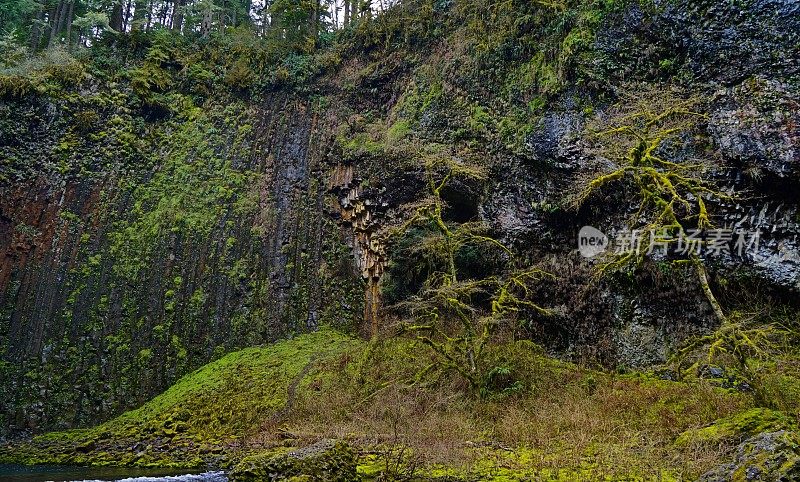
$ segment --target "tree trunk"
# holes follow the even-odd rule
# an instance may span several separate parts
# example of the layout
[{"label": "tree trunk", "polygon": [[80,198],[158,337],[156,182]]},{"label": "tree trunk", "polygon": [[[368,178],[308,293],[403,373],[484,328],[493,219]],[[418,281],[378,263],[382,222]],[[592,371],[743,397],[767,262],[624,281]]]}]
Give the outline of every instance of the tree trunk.
[{"label": "tree trunk", "polygon": [[134,0],[127,0],[125,10],[122,21],[122,31],[127,31],[129,26],[128,21],[131,17],[131,9],[133,5]]},{"label": "tree trunk", "polygon": [[213,12],[212,10],[213,4],[209,1],[203,13],[203,18],[201,24],[201,34],[204,38],[208,37],[211,31],[212,25],[212,18]]},{"label": "tree trunk", "polygon": [[144,26],[147,10],[147,0],[134,0],[134,9],[132,22],[131,27],[132,30],[144,30]]},{"label": "tree trunk", "polygon": [[123,0],[115,0],[115,1],[112,7],[112,12],[110,18],[110,28],[118,32],[123,32]]},{"label": "tree trunk", "polygon": [[63,18],[65,14],[66,6],[64,0],[60,0],[56,7],[55,11],[51,19],[50,24],[50,35],[48,43],[48,48],[53,46],[60,32],[60,27],[63,21]]},{"label": "tree trunk", "polygon": [[170,2],[166,1],[162,4],[161,10],[158,21],[159,23],[162,27],[166,27],[167,25],[167,20],[170,7]]},{"label": "tree trunk", "polygon": [[178,0],[174,6],[171,22],[171,27],[172,29],[180,32],[182,30],[184,14],[183,12],[186,4],[186,0]]},{"label": "tree trunk", "polygon": [[150,31],[153,24],[154,23],[152,23],[154,15],[154,11],[153,11],[155,7],[154,3],[151,1],[147,3],[146,14],[146,30]]},{"label": "tree trunk", "polygon": [[726,324],[728,320],[718,301],[712,291],[708,279],[707,272],[703,263],[697,256],[692,256],[691,259],[697,273],[703,291],[713,310],[715,315],[720,323],[721,324]]},{"label": "tree trunk", "polygon": [[344,0],[343,4],[344,8],[344,12],[343,27],[347,27],[350,23],[350,4],[351,0]]},{"label": "tree trunk", "polygon": [[316,0],[314,4],[314,8],[311,17],[311,25],[312,35],[315,41],[319,39],[320,23],[320,18],[321,4],[320,0]]},{"label": "tree trunk", "polygon": [[41,23],[44,18],[44,4],[39,4],[39,8],[37,13],[33,24],[31,29],[30,44],[30,49],[34,52],[38,50],[41,40]]},{"label": "tree trunk", "polygon": [[70,0],[67,12],[67,15],[64,22],[66,26],[66,38],[67,46],[72,46],[72,39],[71,37],[72,33],[71,29],[72,27],[74,8],[75,0]]},{"label": "tree trunk", "polygon": [[244,14],[244,18],[243,18],[238,22],[241,23],[246,23],[244,24],[250,23],[251,18],[252,0],[245,0],[243,6],[242,14],[243,13]]},{"label": "tree trunk", "polygon": [[340,12],[338,0],[334,0],[333,3],[333,24],[334,30],[338,30],[339,26],[339,12]]}]

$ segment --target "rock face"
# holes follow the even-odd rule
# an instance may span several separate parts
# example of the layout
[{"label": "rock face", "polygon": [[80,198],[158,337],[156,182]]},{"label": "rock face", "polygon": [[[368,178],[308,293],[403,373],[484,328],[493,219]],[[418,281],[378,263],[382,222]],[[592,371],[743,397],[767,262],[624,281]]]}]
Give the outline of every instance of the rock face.
[{"label": "rock face", "polygon": [[736,85],[749,78],[761,76],[789,77],[800,72],[796,46],[800,37],[800,8],[793,0],[747,0],[740,2],[695,1],[684,0],[634,4],[619,11],[600,33],[598,39],[601,55],[597,63],[615,71],[620,77],[668,75],[683,66],[697,80],[705,82],[718,82],[729,86]]},{"label": "rock face", "polygon": [[761,408],[754,408],[730,417],[718,420],[706,427],[689,430],[681,434],[675,441],[676,445],[687,446],[693,443],[716,444],[737,443],[766,432],[796,431],[796,424],[789,416],[777,411]]},{"label": "rock face", "polygon": [[[99,93],[71,102],[33,98],[0,100],[0,125],[28,126],[29,136],[4,130],[0,150],[5,160],[0,187],[0,347],[5,363],[0,365],[0,422],[14,433],[95,423],[142,403],[174,383],[181,375],[235,348],[276,340],[288,334],[312,330],[321,323],[353,327],[362,316],[363,293],[360,277],[341,261],[349,251],[337,223],[323,213],[338,201],[328,193],[324,167],[329,142],[319,139],[320,122],[304,102],[276,96],[255,107],[239,102],[225,106],[208,103],[199,117],[144,122],[140,114],[124,110],[131,99],[99,88]],[[80,132],[71,124],[76,113],[97,109],[100,102],[109,102],[103,114]]]},{"label": "rock face", "polygon": [[731,461],[724,463],[702,475],[697,482],[792,481],[800,477],[800,439],[795,421],[790,417],[780,412],[761,408],[754,408],[730,417],[718,420],[709,426],[684,432],[676,440],[676,445],[687,447],[694,445],[736,445]]},{"label": "rock face", "polygon": [[800,177],[800,131],[797,127],[800,122],[800,100],[795,89],[773,80],[751,79],[743,83],[717,91],[713,98],[713,110],[709,123],[709,129],[714,140],[725,158],[738,164],[749,175],[758,179],[763,177],[778,181],[784,179],[797,181]]},{"label": "rock face", "polygon": [[279,455],[256,455],[245,458],[230,472],[230,480],[234,482],[243,481],[350,482],[360,480],[356,471],[357,463],[356,455],[347,443],[341,441],[323,440],[303,449]]},{"label": "rock face", "polygon": [[800,8],[796,2],[789,0],[749,0],[742,2],[719,2],[709,1],[684,1],[669,4],[653,28],[668,28],[680,51],[684,52],[690,68],[702,78],[715,79],[727,84],[735,84],[749,77],[771,72],[781,76],[793,75],[800,71],[800,64],[794,49],[800,37]]},{"label": "rock face", "polygon": [[356,266],[366,284],[364,304],[364,323],[372,334],[378,334],[380,300],[380,292],[378,284],[384,272],[387,259],[385,243],[380,234],[381,216],[387,205],[366,195],[358,179],[353,179],[353,165],[335,167],[331,175],[330,190],[338,196],[340,224],[351,232],[345,234],[353,253]]}]

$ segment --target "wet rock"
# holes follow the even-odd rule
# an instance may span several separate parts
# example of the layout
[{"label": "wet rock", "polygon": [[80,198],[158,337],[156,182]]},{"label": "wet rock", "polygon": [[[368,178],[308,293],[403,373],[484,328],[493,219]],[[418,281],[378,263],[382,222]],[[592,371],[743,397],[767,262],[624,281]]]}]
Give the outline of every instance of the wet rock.
[{"label": "wet rock", "polygon": [[797,42],[800,38],[800,5],[792,0],[750,0],[741,2],[695,1],[683,0],[666,7],[658,23],[675,33],[678,48],[686,51],[689,68],[702,78],[710,78],[732,83],[750,76],[767,73],[778,75],[787,75],[798,72],[798,59],[795,54]]},{"label": "wet rock", "polygon": [[725,159],[741,165],[746,175],[759,179],[765,175],[780,178],[800,179],[800,131],[796,128],[800,123],[800,97],[785,84],[775,81],[755,79],[737,86],[718,91],[712,101],[712,110],[709,127],[712,138]]},{"label": "wet rock", "polygon": [[698,377],[710,380],[713,385],[729,389],[735,389],[744,392],[751,392],[753,389],[749,382],[745,379],[720,367],[712,365],[703,365],[698,371]]},{"label": "wet rock", "polygon": [[481,205],[482,217],[488,220],[493,228],[501,235],[504,242],[509,243],[524,236],[529,235],[540,241],[547,239],[548,235],[545,219],[536,208],[536,203],[530,199],[544,199],[543,195],[531,184],[511,185],[499,185],[492,193],[491,197]]},{"label": "wet rock", "polygon": [[90,440],[77,446],[75,449],[78,453],[88,453],[96,449],[96,444],[94,440]]},{"label": "wet rock", "polygon": [[701,368],[699,375],[702,378],[709,378],[713,379],[724,378],[726,375],[724,370],[720,367],[716,366],[706,365]]},{"label": "wet rock", "polygon": [[532,131],[525,137],[525,148],[535,161],[552,163],[556,168],[573,169],[579,167],[580,155],[580,149],[576,142],[577,137],[583,127],[580,117],[574,112],[569,111],[565,112],[550,112],[543,116]]},{"label": "wet rock", "polygon": [[[715,321],[707,310],[707,302],[689,291],[689,287],[669,288],[665,286],[656,288],[645,294],[633,297],[620,294],[614,294],[612,307],[613,325],[611,332],[611,340],[614,348],[616,362],[622,366],[634,368],[643,368],[666,362],[669,353],[679,347],[686,338],[697,335],[711,330]],[[679,298],[683,300],[682,305],[676,305],[672,300]]]},{"label": "wet rock", "polygon": [[[152,122],[122,112],[124,101],[114,100],[101,114],[96,133],[75,137],[71,132],[75,120],[60,100],[55,107],[34,95],[29,99],[0,102],[0,157],[10,161],[0,168],[0,348],[13,361],[0,377],[1,432],[16,435],[99,423],[160,393],[187,372],[222,354],[226,342],[245,339],[237,347],[271,341],[291,331],[311,330],[341,308],[355,317],[362,314],[360,279],[347,269],[319,270],[338,261],[343,242],[339,228],[323,215],[329,197],[324,191],[325,173],[321,167],[330,140],[322,140],[309,149],[312,121],[302,105],[275,98],[256,109],[206,105],[202,119],[181,124],[181,141],[160,145],[161,131],[177,135],[164,121]],[[174,199],[192,218],[152,215],[160,208],[145,201],[141,212],[132,207],[157,189],[157,199]],[[181,185],[159,181],[164,172],[178,165],[207,166],[187,174]],[[63,138],[70,149],[61,174],[55,148]],[[199,159],[216,163],[224,151],[229,177]],[[109,331],[84,329],[96,321],[99,306]],[[208,190],[183,188],[204,179],[214,186]],[[142,321],[139,333],[129,331],[128,315]],[[74,376],[63,376],[63,366],[86,366]],[[202,207],[218,196],[226,197],[219,209]],[[267,311],[257,324],[248,321],[262,306]],[[214,120],[223,109],[232,116],[223,125]],[[183,429],[176,423],[163,434],[173,437]],[[183,152],[177,144],[208,146]],[[264,296],[255,297],[256,282],[265,289]],[[144,230],[133,227],[141,224],[158,228]],[[130,254],[109,255],[118,248]],[[347,306],[326,300],[348,300]],[[332,284],[327,275],[343,278]]]},{"label": "wet rock", "polygon": [[773,78],[785,77],[800,72],[800,62],[796,54],[797,45],[800,38],[800,4],[791,0],[749,0],[738,2],[720,2],[712,0],[694,1],[690,0],[662,1],[649,7],[635,2],[621,11],[609,16],[597,39],[597,58],[594,67],[603,71],[599,78],[609,77],[621,79],[640,78],[659,79],[681,71],[691,78],[702,81],[712,81],[733,85],[755,75]]},{"label": "wet rock", "polygon": [[748,206],[738,205],[726,209],[720,224],[734,230],[732,245],[730,250],[715,257],[727,272],[741,272],[742,268],[749,268],[752,274],[774,286],[796,292],[800,289],[800,228],[797,206],[787,203],[773,201]]},{"label": "wet rock", "polygon": [[750,481],[791,481],[800,479],[800,436],[794,431],[780,430],[782,431],[760,433],[746,440],[737,447],[734,461],[723,464],[711,470],[700,477],[697,482]]},{"label": "wet rock", "polygon": [[356,454],[348,444],[342,441],[330,440],[323,440],[308,447],[284,454],[277,455],[269,454],[261,454],[248,457],[235,466],[230,475],[230,481],[284,481],[282,480],[317,482],[351,482],[359,479],[356,469],[357,465]]},{"label": "wet rock", "polygon": [[667,344],[664,338],[663,326],[657,323],[653,323],[653,314],[646,308],[638,305],[634,310],[633,317],[630,322],[623,325],[615,334],[614,339],[620,364],[632,367],[641,367],[653,365],[665,361]]}]

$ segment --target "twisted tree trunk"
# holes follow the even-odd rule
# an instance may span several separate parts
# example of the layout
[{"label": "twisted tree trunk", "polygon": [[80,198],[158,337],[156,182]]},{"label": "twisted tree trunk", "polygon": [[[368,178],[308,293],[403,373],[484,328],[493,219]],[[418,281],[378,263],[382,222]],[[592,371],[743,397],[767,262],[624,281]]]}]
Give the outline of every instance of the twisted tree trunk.
[{"label": "twisted tree trunk", "polygon": [[693,255],[691,259],[697,273],[702,289],[714,312],[714,313],[721,325],[727,324],[728,319],[711,289],[708,279],[707,271],[702,261],[698,257]]}]

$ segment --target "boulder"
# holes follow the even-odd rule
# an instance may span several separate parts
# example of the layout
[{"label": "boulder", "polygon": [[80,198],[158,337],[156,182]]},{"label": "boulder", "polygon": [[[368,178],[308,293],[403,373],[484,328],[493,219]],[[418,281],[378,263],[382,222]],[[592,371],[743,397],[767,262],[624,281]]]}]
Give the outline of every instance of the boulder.
[{"label": "boulder", "polygon": [[704,482],[775,481],[792,481],[800,479],[800,437],[795,431],[780,430],[782,431],[761,433],[744,441],[736,448],[735,459],[731,462],[723,464],[707,472],[699,478],[697,482]]},{"label": "boulder", "polygon": [[232,482],[242,481],[349,482],[358,480],[356,454],[346,442],[326,439],[305,448],[287,453],[276,455],[271,453],[254,455],[246,458],[236,465],[229,475]]}]

